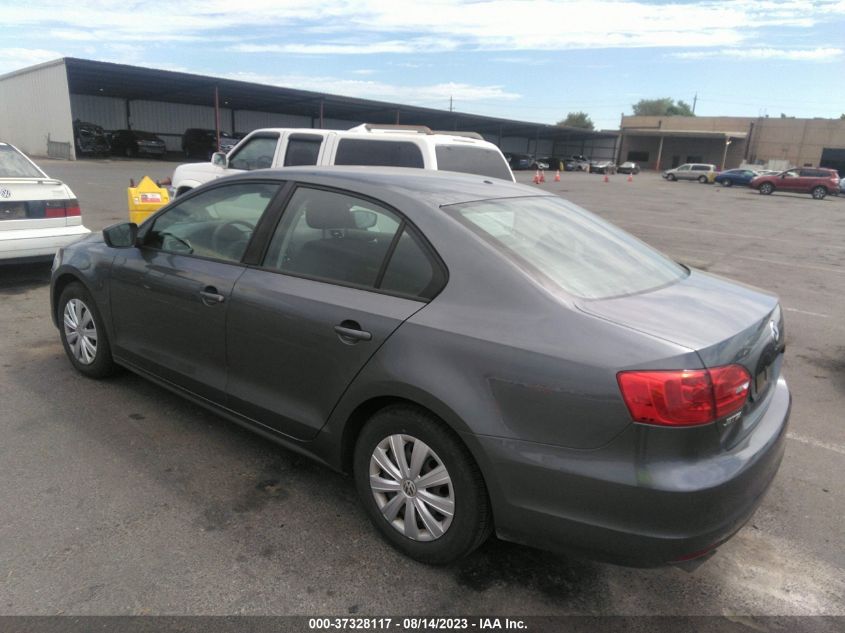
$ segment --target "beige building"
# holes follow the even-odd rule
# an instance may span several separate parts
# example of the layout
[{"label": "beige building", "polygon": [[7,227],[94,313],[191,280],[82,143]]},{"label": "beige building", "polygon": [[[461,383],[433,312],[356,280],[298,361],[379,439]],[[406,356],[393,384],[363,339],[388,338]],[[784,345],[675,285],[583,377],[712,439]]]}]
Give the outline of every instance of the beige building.
[{"label": "beige building", "polygon": [[719,168],[730,169],[745,163],[769,165],[773,168],[785,168],[795,166],[828,166],[845,172],[845,119],[814,119],[747,117],[622,116],[620,130],[621,135],[619,161],[632,160],[648,168],[662,170],[689,162],[713,163]]}]

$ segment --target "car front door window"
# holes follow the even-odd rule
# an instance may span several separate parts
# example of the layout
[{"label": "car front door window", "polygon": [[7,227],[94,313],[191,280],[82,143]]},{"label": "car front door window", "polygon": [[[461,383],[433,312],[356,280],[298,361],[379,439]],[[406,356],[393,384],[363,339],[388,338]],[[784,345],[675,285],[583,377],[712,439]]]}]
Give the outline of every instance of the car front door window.
[{"label": "car front door window", "polygon": [[257,136],[250,139],[229,158],[229,167],[233,169],[243,170],[247,171],[272,167],[278,141],[278,136],[273,135],[271,136]]},{"label": "car front door window", "polygon": [[243,256],[257,223],[279,188],[277,183],[240,183],[207,190],[190,197],[158,216],[144,239],[145,246],[178,254],[204,257],[231,262],[239,262]]}]

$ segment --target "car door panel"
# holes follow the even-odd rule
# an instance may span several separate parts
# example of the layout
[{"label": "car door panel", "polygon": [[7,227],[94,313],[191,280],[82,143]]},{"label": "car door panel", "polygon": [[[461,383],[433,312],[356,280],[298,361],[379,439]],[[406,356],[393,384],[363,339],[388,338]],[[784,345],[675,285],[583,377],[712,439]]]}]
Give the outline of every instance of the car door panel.
[{"label": "car door panel", "polygon": [[[245,269],[242,265],[209,260],[144,248],[128,250],[114,261],[110,286],[114,333],[114,353],[139,367],[208,399],[222,403],[225,398],[226,365],[225,352],[225,326],[228,301],[235,282]],[[223,297],[223,302],[204,301],[200,292],[213,292]]]},{"label": "car door panel", "polygon": [[[312,438],[324,424],[343,392],[376,351],[401,324],[426,304],[418,301],[311,280],[250,267],[237,282],[229,307],[227,334],[227,353],[230,371],[227,389],[229,407],[273,429],[301,440]],[[346,341],[335,329],[339,326],[362,330],[370,335],[370,340]]]}]

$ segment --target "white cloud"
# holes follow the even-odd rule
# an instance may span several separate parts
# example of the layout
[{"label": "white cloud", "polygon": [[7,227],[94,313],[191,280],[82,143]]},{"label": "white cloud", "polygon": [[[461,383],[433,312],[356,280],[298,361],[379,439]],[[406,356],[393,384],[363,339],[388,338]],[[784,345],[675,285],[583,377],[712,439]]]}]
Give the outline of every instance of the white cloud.
[{"label": "white cloud", "polygon": [[500,85],[476,85],[454,82],[447,82],[418,86],[391,84],[377,81],[350,79],[335,77],[290,74],[277,76],[255,73],[239,72],[225,75],[232,79],[347,96],[412,104],[437,103],[444,107],[451,97],[460,102],[468,102],[492,100],[513,101],[520,99],[521,95],[507,91]]},{"label": "white cloud", "polygon": [[[139,19],[137,10],[123,2],[100,0],[68,3],[63,0],[41,0],[37,3],[20,3],[3,8],[3,28],[26,27],[50,29],[55,37],[72,41],[206,41],[231,39],[233,30],[248,29],[261,43],[240,45],[240,52],[318,54],[385,54],[426,53],[441,50],[489,50],[510,51],[624,47],[728,47],[759,38],[770,27],[808,28],[845,11],[843,0],[787,0],[778,2],[762,0],[707,0],[695,3],[667,2],[654,3],[643,0],[537,0],[529,3],[512,0],[481,0],[475,3],[458,0],[428,0],[424,10],[409,11],[407,3],[390,0],[336,0],[328,3],[309,0],[191,0],[184,2],[150,0],[143,5],[144,19]],[[276,35],[263,37],[271,29]]]},{"label": "white cloud", "polygon": [[839,61],[845,52],[842,48],[824,47],[810,49],[747,48],[732,48],[716,50],[696,51],[688,51],[671,54],[672,56],[681,59],[729,58],[730,59],[765,60],[810,61],[832,62]]},{"label": "white cloud", "polygon": [[29,66],[57,59],[63,57],[62,53],[53,50],[21,48],[0,48],[0,74],[9,72]]}]

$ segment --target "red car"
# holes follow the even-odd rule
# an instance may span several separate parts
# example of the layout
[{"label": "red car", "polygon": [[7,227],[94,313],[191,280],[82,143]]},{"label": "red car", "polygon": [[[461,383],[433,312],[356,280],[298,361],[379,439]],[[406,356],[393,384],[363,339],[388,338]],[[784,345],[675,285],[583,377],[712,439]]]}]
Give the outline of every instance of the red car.
[{"label": "red car", "polygon": [[762,194],[768,195],[777,190],[798,193],[810,193],[814,199],[822,200],[827,194],[837,194],[840,189],[840,180],[836,170],[824,168],[796,168],[774,175],[759,176],[751,180],[749,186],[757,189]]}]

